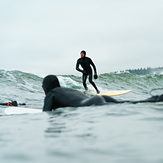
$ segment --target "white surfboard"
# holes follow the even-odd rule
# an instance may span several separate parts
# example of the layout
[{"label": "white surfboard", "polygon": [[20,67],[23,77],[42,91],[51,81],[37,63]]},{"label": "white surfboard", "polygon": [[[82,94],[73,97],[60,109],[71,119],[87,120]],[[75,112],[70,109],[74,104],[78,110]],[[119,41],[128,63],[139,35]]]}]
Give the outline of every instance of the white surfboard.
[{"label": "white surfboard", "polygon": [[125,94],[131,92],[131,90],[113,90],[109,91],[101,91],[99,92],[101,93],[97,94],[96,91],[86,91],[83,93],[95,95],[100,95],[111,96],[116,96]]},{"label": "white surfboard", "polygon": [[4,109],[4,113],[7,115],[18,114],[24,114],[37,113],[41,113],[42,111],[43,110],[29,108],[17,107],[8,107]]}]

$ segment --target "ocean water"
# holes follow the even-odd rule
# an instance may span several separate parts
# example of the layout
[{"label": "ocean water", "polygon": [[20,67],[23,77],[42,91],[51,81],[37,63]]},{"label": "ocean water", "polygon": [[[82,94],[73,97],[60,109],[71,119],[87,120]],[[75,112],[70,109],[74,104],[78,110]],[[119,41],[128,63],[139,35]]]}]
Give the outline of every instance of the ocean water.
[{"label": "ocean water", "polygon": [[[20,163],[24,162],[31,163],[49,163],[53,162],[58,163],[95,163],[93,162],[112,163],[163,163],[163,102],[153,103],[131,104],[126,103],[122,104],[110,104],[106,106],[96,106],[72,108],[73,107],[60,108],[51,113],[43,112],[35,114],[19,114],[7,115],[0,110],[0,161],[3,163]],[[36,109],[42,109],[45,95],[42,89],[42,82],[43,78],[33,74],[26,73],[19,71],[10,71],[0,70],[0,102],[6,102],[12,100],[16,100],[20,103],[27,103],[24,107]],[[100,90],[113,90],[130,89],[133,91],[124,95],[113,97],[119,100],[142,100],[150,97],[150,90],[163,87],[163,75],[160,73],[156,73],[141,75],[125,72],[101,74],[98,79],[95,81]],[[72,89],[81,89],[81,77],[70,75],[62,75],[58,77],[63,87],[72,87]],[[159,90],[152,93],[161,94],[163,90]],[[0,106],[1,110],[5,110],[6,106]],[[91,85],[88,84],[89,89],[93,89]]]}]

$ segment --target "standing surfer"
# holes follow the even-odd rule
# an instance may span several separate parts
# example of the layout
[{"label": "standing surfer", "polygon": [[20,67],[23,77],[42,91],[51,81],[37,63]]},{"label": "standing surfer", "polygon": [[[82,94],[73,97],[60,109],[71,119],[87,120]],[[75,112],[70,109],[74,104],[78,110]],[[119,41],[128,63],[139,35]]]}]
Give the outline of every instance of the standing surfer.
[{"label": "standing surfer", "polygon": [[[88,57],[86,57],[86,51],[82,50],[80,54],[81,54],[81,58],[78,59],[76,65],[76,70],[83,73],[82,77],[83,85],[86,91],[87,89],[88,91],[88,88],[86,84],[87,77],[89,76],[89,81],[96,90],[97,94],[100,93],[100,92],[93,81],[92,80],[92,70],[91,66],[93,67],[94,71],[94,79],[97,79],[98,77],[95,65],[92,60]],[[84,69],[83,70],[79,68],[79,65],[82,65],[80,66]]]}]

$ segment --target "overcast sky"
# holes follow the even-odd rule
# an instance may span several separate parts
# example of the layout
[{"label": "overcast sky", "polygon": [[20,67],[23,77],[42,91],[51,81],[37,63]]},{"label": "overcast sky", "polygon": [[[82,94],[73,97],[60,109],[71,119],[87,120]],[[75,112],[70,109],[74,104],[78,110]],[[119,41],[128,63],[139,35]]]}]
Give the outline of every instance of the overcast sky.
[{"label": "overcast sky", "polygon": [[163,0],[5,0],[0,2],[0,69],[9,70],[17,70],[34,73],[39,75],[54,74],[69,74],[80,75],[80,73],[75,70],[76,61],[80,56],[80,51],[84,49],[87,51],[87,56],[93,59],[99,74],[121,70],[138,68],[155,67],[163,66]]}]

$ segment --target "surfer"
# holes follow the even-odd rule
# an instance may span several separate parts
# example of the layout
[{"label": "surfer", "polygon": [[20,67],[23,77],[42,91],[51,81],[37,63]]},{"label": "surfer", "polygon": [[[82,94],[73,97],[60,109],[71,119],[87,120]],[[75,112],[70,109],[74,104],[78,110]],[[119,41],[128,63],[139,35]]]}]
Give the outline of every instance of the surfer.
[{"label": "surfer", "polygon": [[119,101],[109,96],[95,96],[89,97],[82,93],[82,92],[69,88],[65,88],[61,87],[58,78],[54,75],[47,75],[43,80],[42,86],[46,96],[44,100],[43,112],[44,111],[51,111],[61,107],[78,107],[96,105],[94,106],[103,105],[107,105],[110,103],[124,103],[126,102],[136,104],[136,103],[151,102],[159,102],[163,101],[163,94],[159,96],[153,96],[150,98],[145,100],[137,101]]},{"label": "surfer", "polygon": [[[94,79],[97,79],[98,77],[95,64],[93,62],[89,57],[86,57],[86,51],[82,50],[84,51],[81,51],[80,56],[81,54],[81,58],[78,59],[76,65],[76,70],[80,72],[82,72],[83,75],[82,76],[83,85],[86,91],[87,89],[88,91],[88,88],[86,84],[87,77],[89,76],[89,81],[95,89],[97,93],[101,93],[100,92],[93,81],[92,80],[92,70],[91,66],[93,67],[94,71]],[[79,68],[79,65],[81,65],[82,69]]]},{"label": "surfer", "polygon": [[14,106],[23,105],[27,105],[24,103],[19,103],[18,105],[17,101],[10,101],[12,102],[0,103],[0,105],[9,106]]},{"label": "surfer", "polygon": [[0,105],[9,106],[18,106],[18,105],[17,101],[10,101],[12,102],[0,103]]},{"label": "surfer", "polygon": [[69,88],[65,88],[61,87],[58,78],[54,75],[47,75],[43,80],[42,86],[46,96],[44,100],[43,112],[44,111],[52,111],[54,108],[54,110],[60,107],[78,107],[96,105],[94,106],[103,105],[107,105],[110,103],[124,103],[126,102],[134,104],[138,103],[151,102],[162,102],[163,100],[163,94],[159,96],[153,96],[145,100],[135,101],[119,101],[109,96],[95,96],[89,97],[82,93],[82,92]]},{"label": "surfer", "polygon": [[85,106],[98,105],[102,105],[107,103],[108,102],[115,102],[117,101],[112,98],[103,96],[95,96],[89,97],[77,90],[75,90],[71,88],[65,88],[61,87],[58,78],[54,75],[47,75],[43,80],[42,86],[46,96],[44,100],[43,112],[44,111],[51,111],[60,107],[76,107]]}]

